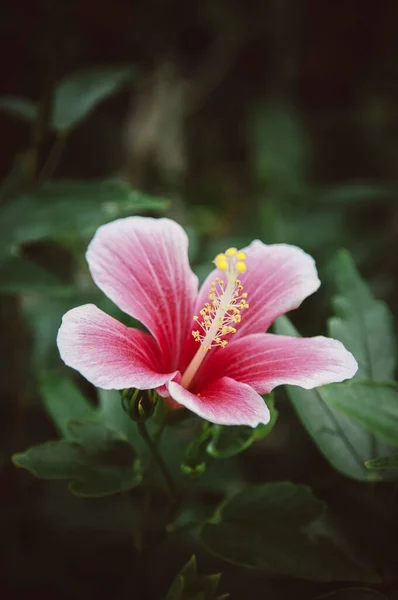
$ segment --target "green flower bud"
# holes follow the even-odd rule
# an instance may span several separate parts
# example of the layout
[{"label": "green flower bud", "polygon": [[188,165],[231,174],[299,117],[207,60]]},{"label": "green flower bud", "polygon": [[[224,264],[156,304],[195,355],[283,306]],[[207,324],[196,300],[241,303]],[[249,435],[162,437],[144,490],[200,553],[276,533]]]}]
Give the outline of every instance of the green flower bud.
[{"label": "green flower bud", "polygon": [[150,418],[153,415],[157,400],[156,395],[152,390],[145,390],[143,391],[132,388],[121,390],[121,400],[123,409],[128,415],[131,420],[138,422],[144,422]]}]

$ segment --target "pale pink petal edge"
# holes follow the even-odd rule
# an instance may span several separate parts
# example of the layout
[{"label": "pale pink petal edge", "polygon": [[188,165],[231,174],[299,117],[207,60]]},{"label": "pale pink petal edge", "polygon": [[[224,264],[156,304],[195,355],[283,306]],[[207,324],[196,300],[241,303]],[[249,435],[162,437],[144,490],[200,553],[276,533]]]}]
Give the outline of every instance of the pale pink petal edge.
[{"label": "pale pink petal edge", "polygon": [[216,424],[231,426],[232,425],[243,425],[255,427],[261,423],[267,424],[270,419],[270,412],[263,398],[250,386],[225,377],[214,382],[197,394],[188,391],[175,381],[169,381],[168,386],[170,396],[177,402],[204,419]]},{"label": "pale pink petal edge", "polygon": [[105,389],[121,389],[125,388],[152,389],[167,382],[175,376],[177,372],[161,373],[159,350],[155,340],[145,333],[136,329],[129,328],[91,304],[87,304],[70,310],[63,317],[61,326],[58,332],[57,343],[61,357],[65,364],[81,373],[85,378],[96,386]]},{"label": "pale pink petal edge", "polygon": [[252,386],[259,394],[267,394],[279,385],[295,385],[308,389],[332,383],[337,383],[352,378],[357,371],[358,365],[356,360],[340,341],[334,339],[321,336],[310,338],[301,338],[271,334],[252,334],[233,341],[224,349],[219,351],[209,358],[204,375],[205,379],[204,385],[221,376],[227,376]]}]

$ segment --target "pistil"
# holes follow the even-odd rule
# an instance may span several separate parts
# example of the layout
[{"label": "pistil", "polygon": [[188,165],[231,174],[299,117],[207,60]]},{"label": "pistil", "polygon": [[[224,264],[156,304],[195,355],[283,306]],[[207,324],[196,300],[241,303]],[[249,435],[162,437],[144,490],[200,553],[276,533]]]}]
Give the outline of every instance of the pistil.
[{"label": "pistil", "polygon": [[224,254],[220,254],[215,258],[214,263],[219,270],[225,273],[225,280],[218,276],[212,283],[209,295],[210,302],[206,302],[199,315],[195,315],[194,319],[202,331],[197,329],[192,331],[193,338],[201,345],[182,376],[181,385],[186,388],[191,384],[208,351],[217,346],[224,348],[228,343],[226,336],[236,333],[236,326],[241,320],[241,311],[250,307],[246,300],[248,294],[243,292],[243,287],[238,275],[246,271],[246,253],[238,252],[236,248],[229,248]]}]

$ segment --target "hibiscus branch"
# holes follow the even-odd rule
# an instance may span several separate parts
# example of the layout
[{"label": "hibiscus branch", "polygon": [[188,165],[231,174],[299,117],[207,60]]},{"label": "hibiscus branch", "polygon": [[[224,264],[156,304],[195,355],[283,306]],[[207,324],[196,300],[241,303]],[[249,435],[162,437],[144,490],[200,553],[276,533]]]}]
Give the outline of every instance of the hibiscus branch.
[{"label": "hibiscus branch", "polygon": [[156,444],[149,434],[145,422],[137,422],[137,426],[140,434],[143,439],[147,445],[151,453],[154,460],[162,472],[167,485],[167,489],[171,500],[175,502],[176,496],[176,485],[173,478],[170,473],[168,468],[161,455],[158,449]]}]

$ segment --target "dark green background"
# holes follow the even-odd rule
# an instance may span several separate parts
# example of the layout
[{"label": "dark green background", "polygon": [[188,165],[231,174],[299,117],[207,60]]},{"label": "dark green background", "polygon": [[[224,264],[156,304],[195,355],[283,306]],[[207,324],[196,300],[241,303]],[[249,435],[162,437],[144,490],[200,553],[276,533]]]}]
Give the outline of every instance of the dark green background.
[{"label": "dark green background", "polygon": [[[190,233],[193,265],[202,278],[215,253],[231,245],[242,246],[257,236],[266,243],[282,242],[298,244],[316,258],[323,285],[291,318],[303,335],[324,333],[333,293],[334,256],[341,247],[347,248],[377,297],[386,300],[396,319],[398,311],[398,36],[398,5],[396,1],[321,0],[171,1],[149,0],[132,2],[5,0],[0,11],[0,52],[1,96],[19,96],[47,105],[57,80],[76,70],[96,66],[132,66],[132,81],[96,107],[70,134],[64,151],[52,168],[54,178],[93,180],[123,175],[135,189],[171,200],[165,214],[180,221]],[[16,234],[20,254],[56,277],[35,288],[25,273],[0,266],[0,349],[1,530],[0,593],[3,599],[24,598],[163,598],[172,579],[195,551],[200,573],[222,572],[220,591],[232,593],[232,599],[309,600],[346,585],[277,578],[230,565],[207,554],[190,536],[175,535],[148,560],[149,589],[138,591],[136,558],[129,528],[137,517],[135,500],[122,510],[118,497],[96,500],[74,498],[62,482],[42,482],[12,466],[9,455],[57,436],[41,404],[36,373],[60,366],[54,337],[63,311],[86,300],[101,302],[89,280],[83,257],[90,234],[86,228],[98,218],[94,197],[83,219],[83,200],[68,192],[62,210],[43,215],[16,204],[12,171],[27,148],[35,147],[40,168],[55,142],[51,132],[36,140],[28,123],[0,111],[0,173],[5,184],[0,207],[1,241],[30,226],[29,235]],[[395,483],[366,484],[346,479],[326,463],[298,421],[283,391],[277,390],[279,421],[270,436],[221,468],[226,480],[236,477],[259,483],[282,479],[311,485],[317,496],[328,502],[355,547],[383,574],[383,583],[373,587],[390,600],[398,597],[398,507]],[[200,496],[209,513],[223,496],[218,473]],[[94,403],[97,391],[86,382],[74,379]],[[62,283],[77,292],[72,298],[56,291]],[[152,499],[149,515],[155,529],[158,506]],[[3,208],[17,206],[6,228]],[[73,214],[76,222],[65,232],[61,225]],[[41,239],[40,227],[50,227],[54,234]],[[144,209],[139,213],[161,215],[163,211]],[[100,305],[118,315],[107,303]]]}]

